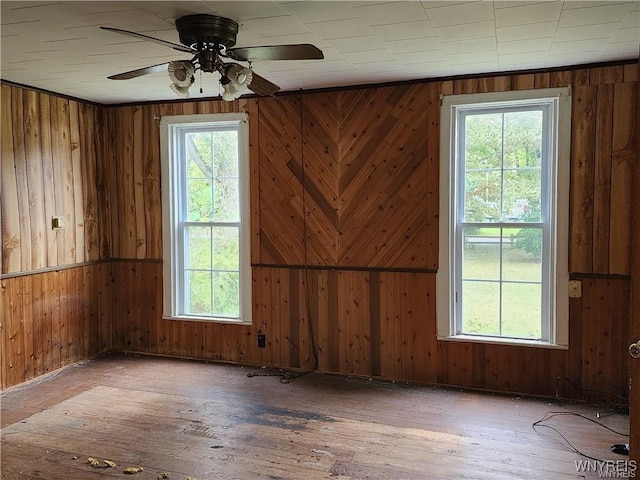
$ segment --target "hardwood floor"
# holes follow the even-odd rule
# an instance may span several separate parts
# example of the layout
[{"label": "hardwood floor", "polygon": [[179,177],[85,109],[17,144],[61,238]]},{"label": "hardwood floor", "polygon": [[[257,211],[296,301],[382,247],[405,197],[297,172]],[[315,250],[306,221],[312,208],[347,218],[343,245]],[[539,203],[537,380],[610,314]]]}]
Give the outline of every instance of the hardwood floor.
[{"label": "hardwood floor", "polygon": [[[598,478],[577,471],[575,462],[581,460],[554,431],[531,427],[549,411],[571,411],[596,419],[597,407],[552,401],[421,386],[404,385],[309,373],[282,384],[275,376],[246,376],[269,372],[239,366],[120,354],[112,354],[61,370],[49,378],[9,390],[2,395],[2,443],[1,458],[2,480],[124,478],[150,480],[167,471],[170,480],[249,479],[561,479]],[[553,417],[549,422],[583,452],[604,460],[626,460],[608,451],[611,445],[628,440],[575,415]],[[612,415],[599,419],[616,430],[628,431],[628,416]],[[117,462],[116,468],[93,469],[87,462],[87,457]],[[145,470],[132,476],[122,473],[127,466],[141,466]]]}]

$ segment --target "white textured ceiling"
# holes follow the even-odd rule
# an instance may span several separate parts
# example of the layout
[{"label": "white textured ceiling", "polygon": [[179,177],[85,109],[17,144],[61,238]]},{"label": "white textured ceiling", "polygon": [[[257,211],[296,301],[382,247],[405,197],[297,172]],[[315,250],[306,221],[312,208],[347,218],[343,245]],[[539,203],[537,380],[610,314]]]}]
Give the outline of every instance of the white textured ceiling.
[{"label": "white textured ceiling", "polygon": [[[105,104],[175,99],[165,72],[123,81],[108,80],[106,76],[171,60],[187,59],[191,56],[156,44],[101,30],[100,25],[120,28],[179,43],[173,22],[182,15],[208,13],[233,18],[241,25],[236,46],[313,43],[324,52],[325,59],[318,61],[274,61],[253,63],[257,73],[279,85],[283,91],[377,83],[457,75],[532,69],[638,58],[640,38],[640,1],[634,1],[414,1],[115,1],[109,2],[87,1],[45,2],[1,1],[1,79]],[[198,93],[200,77],[191,89],[191,98],[217,96],[220,91],[217,74],[202,74],[203,95]]]}]

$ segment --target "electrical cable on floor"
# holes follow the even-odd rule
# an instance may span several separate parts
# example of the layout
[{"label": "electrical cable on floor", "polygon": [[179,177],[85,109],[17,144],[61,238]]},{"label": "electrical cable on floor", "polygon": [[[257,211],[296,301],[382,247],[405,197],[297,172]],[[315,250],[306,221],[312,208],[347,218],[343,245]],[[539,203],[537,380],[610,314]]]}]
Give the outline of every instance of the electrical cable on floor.
[{"label": "electrical cable on floor", "polygon": [[534,427],[541,422],[543,422],[557,416],[566,416],[566,415],[579,417],[602,427],[618,435],[627,437],[630,435],[628,433],[624,433],[617,431],[598,421],[592,419],[585,415],[573,412],[565,411],[548,411],[544,417],[533,424]]},{"label": "electrical cable on floor", "polygon": [[295,372],[284,371],[283,369],[279,369],[278,373],[272,372],[274,373],[249,372],[247,375],[248,378],[259,377],[280,377],[279,381],[284,384],[288,383],[292,380],[297,378],[309,372],[293,373]]},{"label": "electrical cable on floor", "polygon": [[614,397],[622,401],[622,406],[628,408],[629,399],[621,395],[615,393],[598,390],[590,389],[583,387],[579,385],[574,381],[567,377],[563,377],[564,380],[586,398],[590,398],[586,391],[603,397],[610,396]]},{"label": "electrical cable on floor", "polygon": [[604,460],[591,456],[579,450],[557,429],[551,425],[547,425],[542,423],[554,417],[559,416],[570,415],[585,419],[610,431],[615,434],[628,437],[630,434],[619,432],[599,422],[579,413],[564,411],[549,411],[539,420],[533,423],[532,427],[534,430],[538,427],[543,427],[548,428],[557,433],[574,452],[586,458],[599,462],[604,462]]}]

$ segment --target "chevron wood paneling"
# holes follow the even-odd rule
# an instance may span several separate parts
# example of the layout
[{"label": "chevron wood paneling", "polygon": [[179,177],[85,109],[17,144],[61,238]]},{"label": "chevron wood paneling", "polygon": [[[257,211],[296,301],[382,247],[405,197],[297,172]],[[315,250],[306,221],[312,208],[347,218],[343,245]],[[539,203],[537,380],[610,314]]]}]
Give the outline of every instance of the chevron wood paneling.
[{"label": "chevron wood paneling", "polygon": [[340,198],[339,182],[341,169],[339,126],[340,128],[338,93],[334,93],[306,95],[303,98],[302,124],[303,140],[304,177],[298,176],[304,185],[307,244],[307,263],[313,265],[339,265],[340,218],[339,214]]},{"label": "chevron wood paneling", "polygon": [[[428,248],[435,235],[427,226],[437,230],[433,205],[429,208],[427,201],[436,202],[438,176],[429,170],[437,156],[427,156],[427,144],[429,136],[427,103],[431,100],[421,85],[371,89],[304,96],[302,109],[298,97],[276,100],[267,99],[260,102],[260,193],[261,263],[287,265],[304,263],[324,266],[435,269],[437,250]],[[298,240],[304,237],[306,227],[307,238],[306,251]],[[437,125],[431,132],[433,145],[438,134]],[[301,203],[307,210],[302,219]]]},{"label": "chevron wood paneling", "polygon": [[259,134],[259,147],[260,247],[260,263],[286,265],[303,264],[305,259],[303,239],[304,233],[301,172],[302,168],[301,156],[302,146],[300,114],[300,98],[292,96],[280,99],[270,98],[260,101],[258,122]]},{"label": "chevron wood paneling", "polygon": [[427,142],[428,131],[427,118],[427,98],[423,85],[381,88],[341,93],[340,160],[340,228],[339,265],[364,267],[411,268],[431,268],[436,264],[427,257],[427,191],[430,178],[437,183],[437,176],[428,171]]}]

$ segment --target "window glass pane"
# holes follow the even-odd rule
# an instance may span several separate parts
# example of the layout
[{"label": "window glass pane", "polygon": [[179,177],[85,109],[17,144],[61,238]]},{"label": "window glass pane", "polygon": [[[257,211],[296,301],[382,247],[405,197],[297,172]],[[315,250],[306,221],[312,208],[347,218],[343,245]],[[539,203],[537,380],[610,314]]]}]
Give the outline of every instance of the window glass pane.
[{"label": "window glass pane", "polygon": [[187,240],[187,250],[185,254],[185,267],[196,269],[211,269],[212,265],[211,260],[212,247],[211,228],[207,227],[185,227]]},{"label": "window glass pane", "polygon": [[503,219],[506,221],[515,221],[540,222],[541,177],[541,173],[539,169],[525,170],[521,169],[504,171],[503,198]]},{"label": "window glass pane", "polygon": [[186,303],[187,314],[205,314],[210,315],[212,310],[211,300],[212,288],[212,277],[210,271],[203,271],[185,270],[185,280],[186,296],[188,300]]},{"label": "window glass pane", "polygon": [[198,178],[211,178],[213,174],[213,158],[211,148],[211,132],[194,132],[185,134],[185,145],[187,160],[187,177]]},{"label": "window glass pane", "polygon": [[470,334],[491,335],[499,335],[500,331],[500,282],[495,282],[463,281],[462,284],[462,333]]},{"label": "window glass pane", "polygon": [[214,280],[214,305],[213,314],[226,317],[239,317],[239,274],[234,272],[213,272]]},{"label": "window glass pane", "polygon": [[212,187],[211,180],[187,179],[187,221],[198,222],[202,222],[211,221],[213,216],[213,208]]},{"label": "window glass pane", "polygon": [[213,268],[217,270],[230,270],[239,271],[239,255],[240,249],[239,232],[239,228],[235,227],[213,227],[214,243],[213,242],[214,262]]},{"label": "window glass pane", "polygon": [[501,181],[502,171],[480,170],[482,171],[469,171],[465,172],[465,192],[464,221],[469,222],[490,222],[500,220],[501,196]]},{"label": "window glass pane", "polygon": [[520,228],[518,229],[504,229],[513,232],[505,235],[505,245],[503,253],[503,280],[512,280],[532,282],[541,282],[542,278],[542,228]]},{"label": "window glass pane", "polygon": [[542,122],[543,118],[542,111],[536,110],[537,111],[508,112],[504,114],[504,168],[514,168],[537,167],[541,166],[542,144]]},{"label": "window glass pane", "polygon": [[463,247],[463,279],[466,280],[500,280],[500,228],[470,228],[468,227],[463,229],[464,240]]},{"label": "window glass pane", "polygon": [[476,114],[465,116],[465,161],[467,169],[502,168],[502,113],[491,113],[489,114]]},{"label": "window glass pane", "polygon": [[216,179],[214,185],[214,196],[215,200],[214,209],[214,221],[219,222],[237,222],[240,220],[239,197],[239,187],[237,178],[225,178],[223,179]]},{"label": "window glass pane", "polygon": [[215,166],[213,175],[218,178],[239,177],[238,166],[238,131],[219,131],[214,133],[213,141],[214,157],[214,162]]},{"label": "window glass pane", "polygon": [[537,339],[541,338],[541,308],[542,302],[540,285],[510,283],[504,282],[502,288],[502,305],[503,317],[502,334],[506,336],[524,338]]}]

